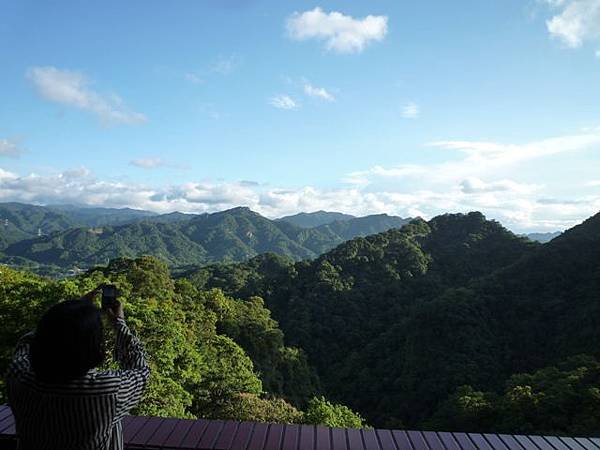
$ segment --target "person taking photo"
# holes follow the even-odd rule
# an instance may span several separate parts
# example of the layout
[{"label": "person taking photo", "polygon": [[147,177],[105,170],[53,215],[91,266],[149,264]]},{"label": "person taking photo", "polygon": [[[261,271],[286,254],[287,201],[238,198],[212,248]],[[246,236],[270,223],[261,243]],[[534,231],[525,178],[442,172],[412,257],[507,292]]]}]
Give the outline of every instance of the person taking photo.
[{"label": "person taking photo", "polygon": [[[150,372],[141,343],[130,331],[125,321],[122,304],[117,300],[115,286],[104,285],[77,300],[63,301],[53,306],[43,315],[35,331],[24,336],[19,342],[6,378],[9,403],[14,414],[20,450],[123,450],[122,419],[141,400]],[[114,357],[121,368],[115,370],[98,371],[105,358],[103,312],[115,331]],[[102,293],[102,310],[94,304],[94,299]]]}]

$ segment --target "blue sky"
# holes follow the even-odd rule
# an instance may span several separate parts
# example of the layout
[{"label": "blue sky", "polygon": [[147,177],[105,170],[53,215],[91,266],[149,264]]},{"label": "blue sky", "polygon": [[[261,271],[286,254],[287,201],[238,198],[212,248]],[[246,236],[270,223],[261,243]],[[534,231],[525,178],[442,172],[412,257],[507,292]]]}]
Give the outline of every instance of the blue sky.
[{"label": "blue sky", "polygon": [[391,0],[310,2],[306,1],[226,0],[96,2],[0,0],[0,51],[3,56],[0,87],[0,200],[39,203],[74,203],[170,211],[205,212],[245,205],[272,218],[301,211],[334,210],[360,215],[383,212],[405,216],[431,216],[445,212],[479,210],[516,231],[564,229],[600,211],[600,0],[408,1]]}]

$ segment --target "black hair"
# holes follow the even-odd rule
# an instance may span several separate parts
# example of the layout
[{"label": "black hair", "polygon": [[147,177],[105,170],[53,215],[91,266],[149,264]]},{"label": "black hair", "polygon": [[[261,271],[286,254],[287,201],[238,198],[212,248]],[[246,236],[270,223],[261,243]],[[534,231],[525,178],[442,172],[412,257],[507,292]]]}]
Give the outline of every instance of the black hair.
[{"label": "black hair", "polygon": [[43,315],[36,330],[30,349],[31,364],[37,379],[44,382],[53,383],[63,383],[85,375],[89,370],[103,364],[105,353],[103,328],[100,309],[92,304],[84,300],[69,300],[54,305]]}]

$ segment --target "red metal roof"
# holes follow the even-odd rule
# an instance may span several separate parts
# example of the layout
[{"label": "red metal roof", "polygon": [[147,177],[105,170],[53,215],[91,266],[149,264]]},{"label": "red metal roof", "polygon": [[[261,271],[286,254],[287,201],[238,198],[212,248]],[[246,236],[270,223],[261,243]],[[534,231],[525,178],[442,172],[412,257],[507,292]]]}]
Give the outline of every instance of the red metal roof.
[{"label": "red metal roof", "polygon": [[[577,438],[550,436],[525,436],[519,435],[408,431],[372,429],[366,430],[335,428],[307,425],[289,425],[213,420],[196,420],[132,416],[128,416],[123,420],[125,445],[127,449],[151,449],[254,450],[472,450],[480,449],[485,450],[600,450],[600,438]],[[9,406],[0,406],[0,449],[14,447],[15,435],[14,418]]]}]

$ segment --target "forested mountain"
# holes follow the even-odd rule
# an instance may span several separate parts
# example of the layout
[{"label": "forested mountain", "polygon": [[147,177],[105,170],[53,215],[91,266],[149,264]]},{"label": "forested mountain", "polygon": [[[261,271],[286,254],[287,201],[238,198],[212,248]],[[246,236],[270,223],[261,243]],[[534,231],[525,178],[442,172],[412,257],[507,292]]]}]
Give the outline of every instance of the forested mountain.
[{"label": "forested mountain", "polygon": [[287,222],[303,228],[311,228],[332,223],[332,222],[349,220],[355,218],[355,216],[336,212],[320,211],[309,213],[302,212],[294,215],[282,217],[278,220]]},{"label": "forested mountain", "polygon": [[[170,417],[197,417],[294,423],[310,423],[334,426],[363,427],[363,420],[345,406],[331,403],[321,396],[318,377],[308,365],[303,350],[284,345],[284,336],[259,297],[242,301],[225,296],[218,290],[200,291],[184,279],[173,280],[164,264],[149,256],[135,260],[116,259],[109,266],[69,280],[55,281],[0,267],[0,367],[0,403],[6,403],[4,377],[18,338],[34,328],[41,315],[48,307],[62,299],[77,298],[104,282],[116,283],[129,325],[142,339],[152,370],[145,396],[135,413]],[[109,350],[107,364],[111,362]]]},{"label": "forested mountain", "polygon": [[62,212],[76,222],[83,225],[93,227],[109,225],[119,225],[159,216],[158,214],[153,212],[128,208],[111,208],[64,205],[55,205],[47,207],[49,209]]},{"label": "forested mountain", "polygon": [[[108,279],[120,286],[131,323],[146,342],[153,361],[154,377],[140,413],[318,423],[336,426],[363,426],[363,419],[375,426],[386,427],[527,433],[600,435],[600,213],[545,245],[517,236],[479,213],[442,215],[427,222],[418,218],[401,228],[350,240],[312,260],[297,261],[271,252],[234,264],[212,264],[171,279],[166,266],[152,258],[113,260],[108,266],[68,280],[52,281],[6,269],[0,270],[0,319],[3,323],[0,371],[4,369],[17,336],[33,325],[44,307],[60,298],[73,297]],[[139,222],[114,229],[130,229],[153,240],[152,229],[176,230],[183,248],[232,261],[241,255],[276,250],[284,254],[325,243],[320,240],[336,222],[311,229],[270,221],[243,207],[230,211],[166,223]],[[85,242],[75,247],[85,252]]]},{"label": "forested mountain", "polygon": [[38,233],[50,233],[63,230],[80,225],[77,221],[60,211],[54,210],[46,207],[16,203],[0,203],[0,250],[10,244],[21,240],[28,239],[38,236]]},{"label": "forested mountain", "polygon": [[262,256],[242,264],[209,266],[187,276],[197,288],[219,287],[236,297],[262,296],[291,344],[305,350],[328,395],[351,406],[377,426],[548,433],[600,433],[600,365],[594,358],[600,358],[600,214],[544,245],[517,236],[477,212],[466,215],[444,215],[427,222],[418,219],[403,228],[349,241],[313,261],[296,263],[272,256]]},{"label": "forested mountain", "polygon": [[[82,226],[59,230],[44,236],[15,241],[7,241],[3,251],[4,261],[15,262],[31,261],[38,264],[68,268],[76,266],[87,267],[106,263],[111,259],[119,257],[156,256],[172,266],[199,265],[210,263],[243,261],[262,253],[271,252],[297,260],[313,258],[351,238],[402,226],[407,220],[385,215],[370,216],[343,221],[337,221],[311,229],[300,228],[287,222],[270,220],[246,208],[235,208],[230,210],[212,214],[188,215],[177,213],[148,217],[124,225]],[[123,211],[124,217],[129,217],[130,211]],[[101,219],[96,217],[93,223],[100,223]]]}]

